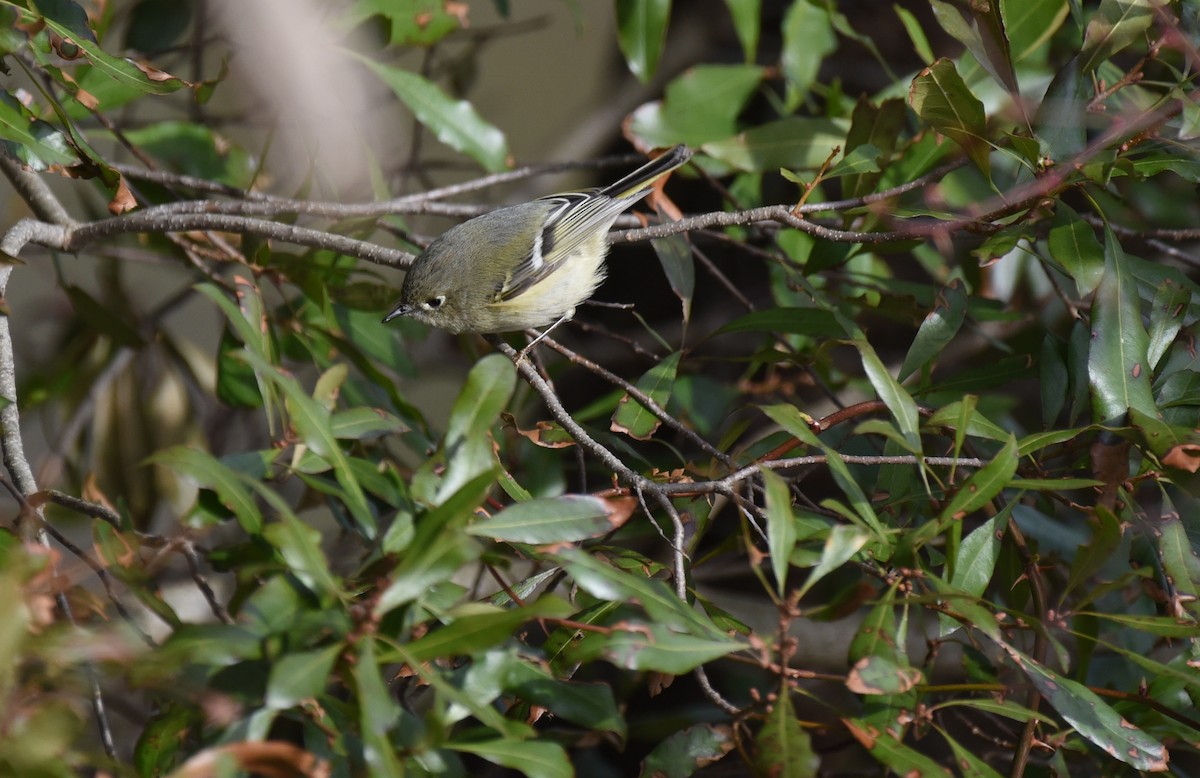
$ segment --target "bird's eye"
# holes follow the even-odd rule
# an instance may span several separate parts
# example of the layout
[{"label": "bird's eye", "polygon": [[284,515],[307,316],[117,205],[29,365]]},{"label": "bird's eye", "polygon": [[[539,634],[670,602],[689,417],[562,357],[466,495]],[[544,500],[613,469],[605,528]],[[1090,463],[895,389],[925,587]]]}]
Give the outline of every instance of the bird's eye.
[{"label": "bird's eye", "polygon": [[425,302],[425,306],[429,309],[435,309],[440,307],[445,302],[446,298],[443,294],[429,299]]}]

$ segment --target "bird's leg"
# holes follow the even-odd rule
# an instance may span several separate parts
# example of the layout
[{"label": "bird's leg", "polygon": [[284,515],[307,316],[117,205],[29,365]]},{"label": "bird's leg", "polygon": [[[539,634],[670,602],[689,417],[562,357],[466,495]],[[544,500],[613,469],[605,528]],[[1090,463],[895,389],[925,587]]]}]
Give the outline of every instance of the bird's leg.
[{"label": "bird's leg", "polygon": [[529,352],[542,340],[560,325],[569,320],[573,317],[575,310],[571,309],[538,335],[518,353],[516,364],[526,358]]}]

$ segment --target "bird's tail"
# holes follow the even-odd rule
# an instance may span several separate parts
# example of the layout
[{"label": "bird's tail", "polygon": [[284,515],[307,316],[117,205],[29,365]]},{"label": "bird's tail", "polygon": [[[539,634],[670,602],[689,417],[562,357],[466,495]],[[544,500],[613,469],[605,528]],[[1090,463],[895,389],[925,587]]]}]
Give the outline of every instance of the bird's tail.
[{"label": "bird's tail", "polygon": [[656,181],[687,162],[691,157],[692,151],[685,145],[678,145],[614,183],[602,189],[598,194],[618,200],[637,199],[647,193]]}]

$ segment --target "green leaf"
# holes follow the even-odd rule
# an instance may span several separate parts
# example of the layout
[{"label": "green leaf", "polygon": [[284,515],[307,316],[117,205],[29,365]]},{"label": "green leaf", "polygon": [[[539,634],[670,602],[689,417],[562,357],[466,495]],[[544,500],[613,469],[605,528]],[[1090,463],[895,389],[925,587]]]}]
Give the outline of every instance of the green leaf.
[{"label": "green leaf", "polygon": [[769,712],[756,740],[756,747],[753,765],[756,775],[784,778],[815,778],[820,768],[821,759],[813,749],[810,737],[801,724],[791,702],[790,690],[786,684]]},{"label": "green leaf", "polygon": [[849,560],[871,539],[870,535],[859,528],[847,525],[836,525],[830,529],[817,564],[813,567],[800,590],[801,597],[810,590],[813,585],[830,573],[836,570]]},{"label": "green leaf", "polygon": [[1108,754],[1138,769],[1153,772],[1167,770],[1167,752],[1162,744],[1125,719],[1086,686],[1050,670],[1011,646],[1001,643],[1000,645],[1052,707],[1081,735]]},{"label": "green leaf", "polygon": [[478,558],[484,552],[479,543],[464,533],[463,529],[494,483],[494,472],[488,471],[475,477],[438,506],[420,517],[414,537],[407,545],[390,583],[380,596],[376,608],[381,615],[399,606],[418,599],[427,593],[431,586],[448,581],[462,566]]},{"label": "green leaf", "polygon": [[379,408],[359,407],[333,413],[330,420],[330,427],[334,436],[339,439],[363,440],[406,432],[410,429],[397,417]]},{"label": "green leaf", "polygon": [[[610,429],[614,432],[620,432],[638,440],[649,440],[660,426],[660,420],[628,394],[624,394],[619,401],[616,409],[612,415]],[[681,352],[675,352],[661,361],[648,371],[634,385],[662,408],[666,406],[670,399],[676,376],[676,369],[681,356]]]},{"label": "green leaf", "polygon": [[492,353],[479,360],[472,368],[463,387],[452,408],[445,438],[445,447],[451,450],[469,436],[486,436],[507,404],[516,386],[516,371],[511,361],[502,354]]},{"label": "green leaf", "polygon": [[146,461],[164,466],[193,480],[201,487],[213,490],[224,506],[233,514],[244,531],[251,534],[258,534],[263,526],[263,518],[251,491],[237,473],[207,453],[189,447],[179,446],[156,452]]},{"label": "green leaf", "polygon": [[909,691],[923,680],[923,675],[920,670],[909,666],[907,661],[897,663],[885,655],[870,655],[857,660],[846,678],[846,686],[854,693],[871,696],[886,696],[903,694]]},{"label": "green leaf", "polygon": [[609,501],[592,495],[569,494],[553,498],[542,498],[512,505],[490,518],[473,524],[466,529],[468,534],[508,542],[532,544],[545,544],[575,542],[604,535],[621,526],[635,507],[633,499]]},{"label": "green leaf", "polygon": [[761,85],[765,72],[763,68],[753,65],[729,65],[701,64],[689,69],[667,84],[663,101],[646,103],[632,113],[629,124],[631,133],[651,145],[666,146],[682,143],[695,147],[709,142],[727,139],[737,132],[737,119],[746,103]]},{"label": "green leaf", "polygon": [[902,381],[914,372],[929,363],[943,351],[960,329],[965,317],[967,300],[965,288],[961,280],[956,279],[948,285],[942,288],[936,298],[934,306],[922,322],[905,358],[897,379]]},{"label": "green leaf", "polygon": [[962,43],[992,78],[1013,95],[1019,92],[1010,58],[1008,43],[999,12],[998,3],[971,5],[960,11],[958,7],[942,0],[929,0],[936,19],[943,29]]},{"label": "green leaf", "polygon": [[913,79],[909,93],[910,105],[920,118],[940,133],[950,138],[961,146],[985,175],[990,175],[989,146],[986,140],[986,118],[983,103],[971,93],[950,59],[941,58],[922,71]]},{"label": "green leaf", "polygon": [[[1073,57],[1061,68],[1052,81],[1036,113],[1033,124],[1036,138],[1039,142],[1041,152],[1053,162],[1067,164],[1085,148],[1087,107],[1092,83],[1080,72],[1078,59]],[[1059,210],[1070,208],[1059,200],[1056,204],[1056,225]]]},{"label": "green leaf", "polygon": [[240,147],[231,143],[208,127],[193,122],[170,120],[122,130],[123,135],[143,152],[148,154],[164,167],[175,172],[213,180],[240,188],[248,187],[252,182],[256,171],[255,160]]},{"label": "green leaf", "polygon": [[1101,0],[1099,8],[1088,23],[1085,33],[1083,46],[1080,53],[1081,71],[1086,74],[1092,72],[1111,56],[1141,39],[1153,23],[1156,12],[1164,4],[1159,0]]},{"label": "green leaf", "polygon": [[945,731],[939,727],[938,731],[950,746],[954,753],[955,760],[964,775],[969,775],[973,778],[1004,778],[1001,774],[991,767],[970,749],[960,744]]},{"label": "green leaf", "polygon": [[760,0],[724,0],[730,13],[736,33],[743,50],[745,63],[753,63],[756,59],[757,51],[760,34]]},{"label": "green leaf", "polygon": [[[1009,501],[1003,509],[968,534],[958,545],[957,551],[949,567],[951,572],[949,583],[950,587],[966,595],[978,598],[982,596],[993,576],[1001,547],[1001,537],[1010,518],[1014,503]],[[942,614],[939,618],[940,637],[945,637],[959,627],[958,622]]]},{"label": "green leaf", "polygon": [[17,144],[24,148],[15,155],[24,163],[37,170],[43,170],[52,165],[71,166],[78,164],[80,160],[60,131],[49,124],[33,117],[8,91],[0,91],[0,138]]},{"label": "green leaf", "polygon": [[359,642],[359,652],[353,665],[354,687],[357,696],[362,755],[371,776],[381,776],[396,777],[405,775],[406,771],[399,760],[399,755],[389,736],[390,731],[400,721],[402,712],[382,677],[375,653],[375,637],[367,636]]},{"label": "green leaf", "polygon": [[685,778],[721,759],[736,747],[732,727],[727,724],[698,724],[673,733],[658,743],[642,761],[639,774],[640,778]]},{"label": "green leaf", "polygon": [[1150,368],[1154,369],[1168,350],[1182,327],[1184,319],[1188,315],[1191,295],[1191,290],[1167,279],[1156,289],[1150,313],[1149,339],[1147,357]]},{"label": "green leaf", "polygon": [[664,625],[654,623],[639,626],[633,630],[618,630],[608,634],[588,633],[566,650],[572,662],[585,662],[602,658],[621,668],[639,671],[652,671],[676,675],[687,673],[699,666],[744,648],[740,643],[727,639],[697,637],[672,631]]},{"label": "green leaf", "polygon": [[[144,70],[128,60],[112,56],[100,49],[94,35],[78,15],[59,13],[57,9],[68,10],[74,3],[55,3],[53,12],[50,5],[39,4],[37,9],[52,15],[42,16],[47,28],[74,43],[97,70],[125,85],[150,94],[169,94],[187,86],[185,82],[166,73],[148,68]],[[16,7],[20,7],[7,0],[2,0],[0,4]],[[84,20],[87,16],[80,11]]]},{"label": "green leaf", "polygon": [[781,168],[792,169],[817,169],[823,164],[835,147],[844,147],[847,125],[845,121],[823,118],[789,117],[753,127],[730,138],[702,144],[703,151],[710,156],[744,172],[773,172]]},{"label": "green leaf", "polygon": [[494,764],[520,771],[529,778],[573,778],[575,772],[563,747],[547,740],[539,741],[508,739],[496,739],[486,741],[452,742],[446,744],[450,749],[476,755]]},{"label": "green leaf", "polygon": [[454,99],[421,75],[379,63],[355,54],[357,58],[378,76],[425,127],[430,130],[439,141],[473,159],[490,172],[498,172],[509,167],[509,152],[504,134],[480,116],[469,102]]},{"label": "green leaf", "polygon": [[920,21],[909,11],[898,4],[893,4],[893,9],[899,18],[913,45],[914,50],[922,63],[932,63],[935,58],[931,47]]},{"label": "green leaf", "polygon": [[1092,335],[1088,361],[1088,374],[1092,392],[1093,411],[1097,421],[1104,422],[1123,418],[1132,408],[1154,419],[1158,414],[1151,389],[1148,356],[1149,337],[1142,323],[1137,286],[1120,245],[1110,229],[1105,227],[1105,267],[1092,308]]},{"label": "green leaf", "polygon": [[665,40],[671,8],[671,0],[617,0],[616,9],[619,45],[633,74],[641,81],[648,82],[656,73]]},{"label": "green leaf", "polygon": [[785,596],[785,587],[789,569],[788,561],[797,542],[796,519],[792,510],[792,500],[790,490],[785,480],[772,471],[764,469],[760,471],[766,488],[766,506],[768,547],[778,594],[781,598]]},{"label": "green leaf", "polygon": [[999,6],[1009,43],[1012,62],[1018,64],[1048,41],[1061,26],[1068,13],[1068,0],[1000,0]]},{"label": "green leaf", "polygon": [[685,325],[689,322],[695,283],[694,259],[691,245],[683,235],[674,235],[663,238],[652,239],[651,244],[657,255],[674,294],[680,299],[682,308],[682,318]]},{"label": "green leaf", "polygon": [[286,709],[322,695],[327,679],[333,668],[334,663],[345,647],[338,643],[321,650],[286,654],[272,665],[267,684],[266,705],[276,709]]},{"label": "green leaf", "polygon": [[582,589],[598,599],[621,602],[638,602],[655,624],[709,638],[724,639],[724,633],[705,616],[677,597],[663,581],[645,578],[638,574],[623,571],[599,561],[576,549],[570,548],[549,556],[565,568]]},{"label": "green leaf", "polygon": [[[904,131],[907,118],[907,110],[903,100],[896,98],[884,100],[877,107],[864,98],[860,98],[855,106],[846,140],[846,159],[861,155],[863,149],[874,147],[879,152],[873,159],[877,166],[884,165],[893,155]],[[873,192],[882,177],[882,172],[864,172],[848,176],[843,183],[846,196],[859,197]]]},{"label": "green leaf", "polygon": [[1155,526],[1159,534],[1158,548],[1164,571],[1178,595],[1182,605],[1191,612],[1194,618],[1200,618],[1200,559],[1188,535],[1186,528],[1176,514],[1165,518]]},{"label": "green leaf", "polygon": [[575,611],[575,607],[554,596],[546,596],[519,608],[505,609],[480,603],[469,603],[448,612],[444,617],[451,622],[405,645],[406,656],[417,661],[427,661],[438,658],[478,654],[498,643],[512,638],[522,624],[534,619],[549,618],[565,619]]},{"label": "green leaf", "polygon": [[347,506],[365,537],[373,538],[377,530],[376,520],[368,504],[364,493],[349,464],[348,459],[333,433],[330,411],[303,391],[299,383],[253,351],[247,350],[243,355],[251,365],[281,390],[292,422],[301,439],[312,452],[329,463],[333,469],[335,478],[345,493]]},{"label": "green leaf", "polygon": [[911,778],[946,778],[948,770],[937,762],[908,746],[886,731],[881,731],[868,721],[859,719],[843,719],[851,734],[878,761],[896,774]]},{"label": "green leaf", "polygon": [[349,5],[339,20],[345,28],[352,28],[377,15],[387,20],[391,32],[390,43],[394,46],[414,46],[431,47],[460,29],[466,20],[450,12],[446,3],[441,0],[359,0]]},{"label": "green leaf", "polygon": [[290,571],[310,588],[321,593],[337,593],[340,587],[330,570],[328,560],[321,548],[321,533],[298,519],[289,511],[279,514],[279,521],[266,526],[262,533],[264,538],[279,551]]},{"label": "green leaf", "polygon": [[805,0],[794,0],[784,17],[782,30],[783,46],[781,57],[781,69],[787,85],[786,110],[790,113],[803,101],[816,78],[819,70],[826,57],[837,48],[837,42],[829,12]]},{"label": "green leaf", "polygon": [[820,449],[827,458],[827,465],[835,480],[843,492],[849,499],[854,510],[854,514],[850,518],[872,532],[876,540],[886,541],[888,533],[880,521],[864,491],[852,474],[839,453],[831,447],[825,445],[808,427],[808,420],[793,405],[779,404],[760,408],[766,415],[803,443]]},{"label": "green leaf", "polygon": [[1010,434],[1008,440],[992,461],[976,472],[961,485],[940,513],[940,522],[944,523],[953,520],[958,520],[981,509],[1010,484],[1018,464],[1016,438]]}]

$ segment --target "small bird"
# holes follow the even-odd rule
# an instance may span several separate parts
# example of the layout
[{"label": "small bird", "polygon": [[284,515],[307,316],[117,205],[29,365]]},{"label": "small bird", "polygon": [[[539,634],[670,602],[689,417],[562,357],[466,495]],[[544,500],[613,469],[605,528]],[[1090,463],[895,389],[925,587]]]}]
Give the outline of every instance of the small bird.
[{"label": "small bird", "polygon": [[607,232],[620,214],[651,192],[656,181],[687,162],[692,152],[681,144],[604,189],[557,194],[490,212],[451,228],[430,244],[415,260],[404,279],[398,303],[383,322],[403,316],[455,333],[501,333],[549,326],[537,339],[573,316],[576,307],[591,296],[605,276],[604,260],[608,250]]}]

